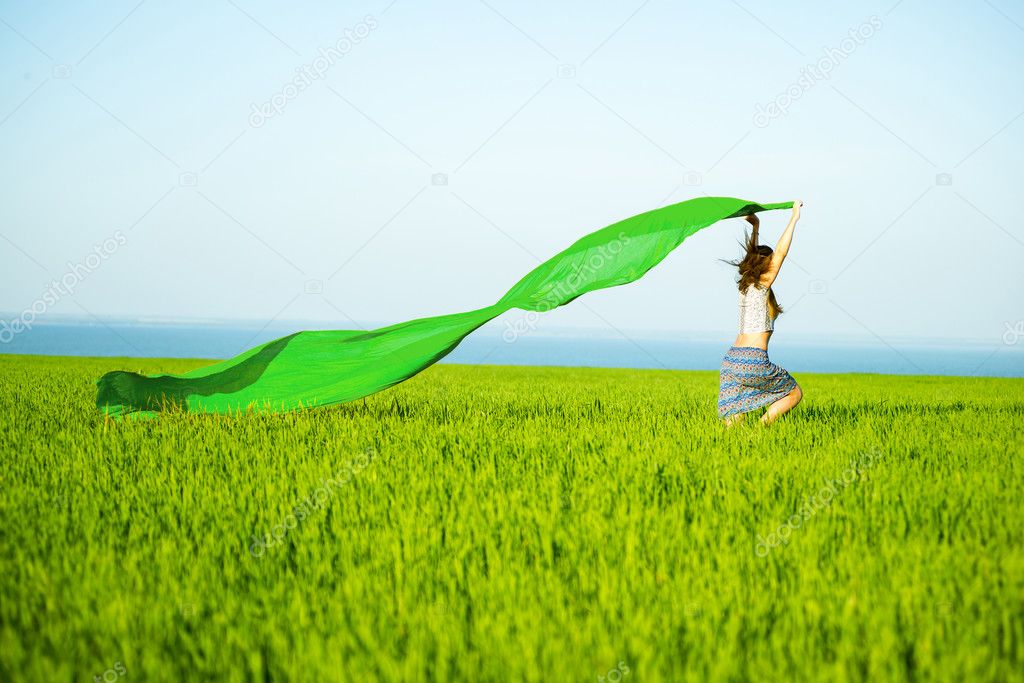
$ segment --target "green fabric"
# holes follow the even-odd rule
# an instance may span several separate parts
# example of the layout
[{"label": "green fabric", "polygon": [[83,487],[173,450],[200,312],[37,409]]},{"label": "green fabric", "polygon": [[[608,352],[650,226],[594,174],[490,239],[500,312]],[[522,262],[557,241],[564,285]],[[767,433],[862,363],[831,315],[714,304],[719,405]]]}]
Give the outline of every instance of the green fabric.
[{"label": "green fabric", "polygon": [[791,202],[762,205],[735,198],[702,197],[640,214],[591,233],[528,273],[494,305],[468,312],[414,320],[371,331],[301,331],[253,348],[234,358],[180,375],[145,376],[125,371],[110,372],[98,380],[97,405],[108,415],[153,416],[157,410],[173,409],[212,413],[230,413],[240,411],[281,411],[338,404],[364,397],[406,380],[447,355],[473,330],[512,308],[542,312],[561,306],[588,292],[634,282],[661,261],[687,237],[720,220],[767,210],[791,208]]}]

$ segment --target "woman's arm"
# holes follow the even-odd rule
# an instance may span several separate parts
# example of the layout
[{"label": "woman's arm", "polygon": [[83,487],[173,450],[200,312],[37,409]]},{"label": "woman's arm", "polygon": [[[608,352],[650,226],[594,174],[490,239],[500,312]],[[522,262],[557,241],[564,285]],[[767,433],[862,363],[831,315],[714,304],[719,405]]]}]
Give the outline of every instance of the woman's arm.
[{"label": "woman's arm", "polygon": [[790,220],[786,228],[780,238],[773,252],[770,263],[768,267],[762,276],[761,281],[763,285],[770,287],[777,277],[791,245],[794,229],[800,217],[800,213],[803,202],[797,199],[793,204],[792,212]]}]

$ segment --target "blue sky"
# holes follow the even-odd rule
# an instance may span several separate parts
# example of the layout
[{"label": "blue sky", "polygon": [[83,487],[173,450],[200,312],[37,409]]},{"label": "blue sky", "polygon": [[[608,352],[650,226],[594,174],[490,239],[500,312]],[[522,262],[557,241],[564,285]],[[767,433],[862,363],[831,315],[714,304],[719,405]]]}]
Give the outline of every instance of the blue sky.
[{"label": "blue sky", "polygon": [[[493,302],[523,274],[585,233],[644,210],[707,193],[776,202],[801,197],[807,206],[776,290],[786,312],[776,329],[807,335],[979,339],[995,342],[1024,316],[1019,297],[1024,234],[1019,217],[1024,110],[1024,4],[1000,0],[972,4],[910,0],[828,6],[807,2],[513,2],[501,0],[416,3],[406,0],[363,3],[132,0],[97,3],[0,3],[0,257],[0,309],[15,315],[39,301],[48,287],[112,239],[119,243],[79,275],[73,293],[48,301],[42,314],[313,321],[340,329],[476,308]],[[735,257],[741,224],[731,220],[696,235],[639,283],[598,294],[545,316],[541,326],[598,329],[735,332],[737,299],[731,270],[717,259]],[[763,218],[764,239],[773,242],[787,219],[780,213]],[[767,121],[754,116],[789,90],[791,102]],[[299,92],[285,87],[310,69],[322,74]],[[256,122],[252,110],[276,101],[278,110]],[[317,49],[340,45],[326,69]],[[807,65],[825,66],[831,73],[807,76]]]}]

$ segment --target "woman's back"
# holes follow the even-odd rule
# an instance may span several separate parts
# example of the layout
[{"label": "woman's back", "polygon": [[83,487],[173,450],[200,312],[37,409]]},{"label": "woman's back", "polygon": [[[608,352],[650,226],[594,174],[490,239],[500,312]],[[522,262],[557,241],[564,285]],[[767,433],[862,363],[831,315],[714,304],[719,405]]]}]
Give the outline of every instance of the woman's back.
[{"label": "woman's back", "polygon": [[751,283],[745,291],[741,291],[739,295],[739,334],[753,334],[773,331],[773,320],[771,316],[768,301],[770,288]]}]

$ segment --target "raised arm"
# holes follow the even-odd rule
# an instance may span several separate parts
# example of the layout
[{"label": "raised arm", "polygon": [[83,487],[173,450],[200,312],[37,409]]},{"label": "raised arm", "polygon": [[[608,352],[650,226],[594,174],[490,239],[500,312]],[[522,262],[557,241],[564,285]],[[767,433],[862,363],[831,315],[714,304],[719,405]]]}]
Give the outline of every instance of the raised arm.
[{"label": "raised arm", "polygon": [[786,228],[780,237],[773,252],[769,266],[762,275],[761,281],[763,285],[770,287],[774,282],[788,253],[792,240],[794,229],[800,217],[800,213],[803,202],[797,199],[793,204],[792,212],[790,220]]}]

